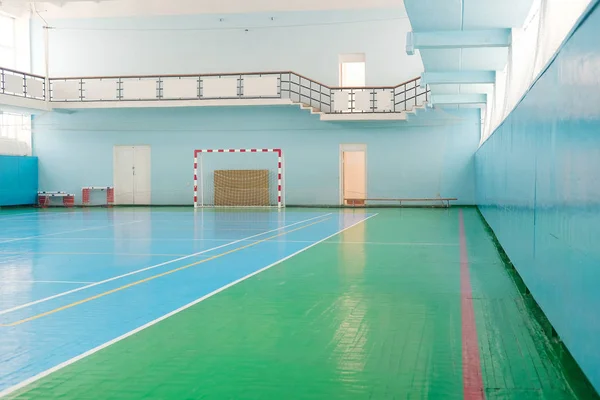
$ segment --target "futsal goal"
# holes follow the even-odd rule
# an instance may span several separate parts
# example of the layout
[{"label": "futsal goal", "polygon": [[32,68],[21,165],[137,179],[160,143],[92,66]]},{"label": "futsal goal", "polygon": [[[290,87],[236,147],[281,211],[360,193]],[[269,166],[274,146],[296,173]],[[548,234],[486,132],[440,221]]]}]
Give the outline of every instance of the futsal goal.
[{"label": "futsal goal", "polygon": [[281,149],[199,149],[194,151],[194,207],[284,207],[283,179],[283,158]]}]

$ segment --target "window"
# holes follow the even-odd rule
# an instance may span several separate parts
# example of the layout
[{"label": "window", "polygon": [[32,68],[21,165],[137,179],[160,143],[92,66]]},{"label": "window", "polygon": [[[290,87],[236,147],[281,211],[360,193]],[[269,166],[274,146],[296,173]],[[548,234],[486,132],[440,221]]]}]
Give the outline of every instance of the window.
[{"label": "window", "polygon": [[32,143],[31,136],[31,115],[17,114],[0,112],[0,154],[17,155],[31,155],[31,147]]},{"label": "window", "polygon": [[15,19],[6,15],[0,14],[0,66],[8,68],[15,68],[16,61],[15,40]]},{"label": "window", "polygon": [[340,76],[340,86],[345,87],[364,87],[366,84],[366,74],[365,55],[362,53],[356,53],[354,54],[343,54],[339,56]]}]

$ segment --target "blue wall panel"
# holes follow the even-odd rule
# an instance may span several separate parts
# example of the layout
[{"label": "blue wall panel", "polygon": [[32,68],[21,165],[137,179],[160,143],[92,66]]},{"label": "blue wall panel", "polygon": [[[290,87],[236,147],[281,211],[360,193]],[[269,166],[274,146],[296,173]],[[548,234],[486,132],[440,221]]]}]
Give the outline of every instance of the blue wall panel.
[{"label": "blue wall panel", "polygon": [[0,206],[24,205],[35,204],[37,199],[38,177],[38,157],[6,156],[0,155]]},{"label": "blue wall panel", "polygon": [[151,145],[152,204],[192,204],[193,182],[193,150],[204,148],[282,148],[285,153],[286,204],[303,205],[340,205],[339,181],[340,163],[339,155],[341,143],[367,145],[368,194],[374,197],[435,197],[439,195],[458,197],[461,204],[475,204],[474,154],[478,146],[480,125],[479,109],[457,110],[453,112],[429,110],[409,121],[389,122],[355,122],[333,123],[325,122],[296,106],[254,107],[209,107],[154,109],[124,109],[81,110],[71,114],[53,113],[34,118],[34,152],[40,159],[40,190],[60,190],[79,193],[82,186],[104,186],[113,184],[113,145]]},{"label": "blue wall panel", "polygon": [[483,214],[535,298],[566,345],[596,388],[600,390],[600,257],[600,44],[600,10],[597,6],[560,51],[554,61],[516,108],[476,154],[477,201]]}]

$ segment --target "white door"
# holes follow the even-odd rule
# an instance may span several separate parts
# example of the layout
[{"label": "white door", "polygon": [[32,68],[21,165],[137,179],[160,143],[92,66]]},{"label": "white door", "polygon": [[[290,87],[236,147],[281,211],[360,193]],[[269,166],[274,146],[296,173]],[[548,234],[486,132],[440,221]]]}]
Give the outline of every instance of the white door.
[{"label": "white door", "polygon": [[367,174],[366,145],[362,144],[340,144],[340,203],[347,205],[364,205],[367,197]]},{"label": "white door", "polygon": [[134,204],[147,205],[151,204],[150,187],[150,146],[114,146],[114,163],[113,178],[115,190],[115,204]]},{"label": "white door", "polygon": [[366,196],[366,160],[364,151],[344,151],[342,155],[343,169],[343,194],[346,205],[364,205]]},{"label": "white door", "polygon": [[134,204],[139,205],[151,205],[151,153],[150,146],[143,145],[145,146],[134,146]]},{"label": "white door", "polygon": [[134,204],[134,183],[133,179],[134,159],[134,146],[114,146],[113,154],[114,154],[113,180],[115,191],[115,204]]}]

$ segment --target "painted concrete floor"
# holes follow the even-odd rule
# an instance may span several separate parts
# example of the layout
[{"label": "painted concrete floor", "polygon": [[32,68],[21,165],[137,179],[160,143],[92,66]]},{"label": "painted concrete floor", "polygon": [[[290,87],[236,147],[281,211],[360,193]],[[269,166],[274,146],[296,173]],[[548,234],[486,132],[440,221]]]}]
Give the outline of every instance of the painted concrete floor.
[{"label": "painted concrete floor", "polygon": [[11,399],[474,399],[598,399],[575,364],[545,334],[528,299],[521,295],[475,208],[442,210],[422,209],[342,210],[288,209],[284,211],[195,211],[185,208],[120,208],[81,210],[0,210],[0,394]]}]

